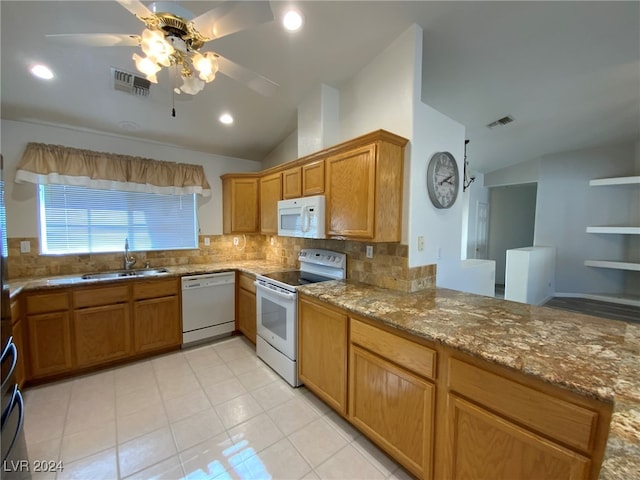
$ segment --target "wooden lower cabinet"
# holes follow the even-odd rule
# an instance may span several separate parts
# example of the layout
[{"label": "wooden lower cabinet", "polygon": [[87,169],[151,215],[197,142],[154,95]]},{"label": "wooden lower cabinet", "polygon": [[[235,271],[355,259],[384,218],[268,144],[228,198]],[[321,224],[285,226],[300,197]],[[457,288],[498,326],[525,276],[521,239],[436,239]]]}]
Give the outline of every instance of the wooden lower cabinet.
[{"label": "wooden lower cabinet", "polygon": [[348,318],[345,312],[305,299],[300,299],[298,305],[298,371],[301,381],[312,391],[344,417],[347,413],[347,352]]},{"label": "wooden lower cabinet", "polygon": [[133,314],[134,352],[140,353],[166,349],[180,345],[182,341],[182,333],[180,321],[180,308],[179,299],[177,295],[165,297],[134,301]]},{"label": "wooden lower cabinet", "polygon": [[28,354],[24,340],[24,324],[21,313],[20,302],[16,301],[12,301],[10,307],[11,312],[12,330],[13,341],[17,348],[18,356],[15,371],[15,380],[19,387],[22,388],[27,377],[26,369],[27,369],[26,355]]},{"label": "wooden lower cabinet", "polygon": [[21,318],[27,343],[21,352],[27,352],[26,373],[25,381],[35,381],[39,383],[51,377],[59,377],[90,370],[150,354],[179,347],[182,342],[182,329],[180,305],[180,278],[165,278],[108,284],[104,286],[87,286],[58,289],[54,292],[29,292],[18,298],[15,308],[17,317],[20,305],[26,314]]},{"label": "wooden lower cabinet", "polygon": [[121,304],[92,307],[75,310],[73,325],[77,366],[81,368],[100,364],[127,357],[131,354],[131,334],[129,316],[129,306],[126,302]]},{"label": "wooden lower cabinet", "polygon": [[422,378],[364,349],[351,344],[349,362],[349,420],[418,478],[431,479],[433,448],[433,422],[435,403],[435,386]]},{"label": "wooden lower cabinet", "polygon": [[372,320],[351,315],[341,308],[301,293],[298,299],[299,325],[298,366],[300,378],[307,387],[415,476],[422,479],[525,480],[555,479],[562,480],[597,480],[607,441],[612,405],[549,384],[526,374],[493,364]]},{"label": "wooden lower cabinet", "polygon": [[237,283],[238,287],[237,292],[237,329],[249,340],[255,344],[257,332],[256,305],[256,300],[255,287],[253,284],[254,279],[250,276],[245,274],[239,274]]},{"label": "wooden lower cabinet", "polygon": [[41,314],[27,315],[28,333],[30,357],[30,370],[32,378],[39,378],[70,371],[73,365],[70,316],[68,311],[61,311]]},{"label": "wooden lower cabinet", "polygon": [[449,401],[448,416],[452,444],[451,457],[451,475],[447,478],[458,479],[491,480],[534,479],[579,480],[588,480],[591,463],[590,459],[548,440],[501,417],[454,395],[450,395]]}]

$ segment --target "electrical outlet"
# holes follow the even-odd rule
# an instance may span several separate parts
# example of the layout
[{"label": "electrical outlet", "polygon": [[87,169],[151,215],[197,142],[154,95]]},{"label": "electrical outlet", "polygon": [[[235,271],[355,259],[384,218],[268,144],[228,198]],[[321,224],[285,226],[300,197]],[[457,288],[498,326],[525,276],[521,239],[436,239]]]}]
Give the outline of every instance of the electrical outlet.
[{"label": "electrical outlet", "polygon": [[30,253],[30,241],[21,241],[20,244],[20,249],[21,253]]},{"label": "electrical outlet", "polygon": [[366,248],[366,257],[369,258],[373,258],[373,246],[369,245],[367,245]]},{"label": "electrical outlet", "polygon": [[233,237],[233,244],[234,246],[238,246],[239,244],[239,238],[237,237]]},{"label": "electrical outlet", "polygon": [[418,236],[417,241],[417,250],[419,251],[423,251],[424,249],[424,236]]},{"label": "electrical outlet", "polygon": [[205,237],[204,240],[204,245],[206,246],[210,246],[210,239],[209,237]]},{"label": "electrical outlet", "polygon": [[271,246],[275,245],[275,240],[274,236],[271,236],[270,239],[270,244]]}]

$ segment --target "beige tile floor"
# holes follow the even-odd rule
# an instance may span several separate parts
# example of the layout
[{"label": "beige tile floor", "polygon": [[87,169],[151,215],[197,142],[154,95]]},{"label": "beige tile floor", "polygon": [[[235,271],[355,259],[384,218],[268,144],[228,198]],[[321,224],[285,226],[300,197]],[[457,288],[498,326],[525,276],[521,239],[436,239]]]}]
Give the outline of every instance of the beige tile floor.
[{"label": "beige tile floor", "polygon": [[63,471],[36,474],[33,479],[186,479],[190,480],[213,479],[409,479],[408,474],[304,387],[293,389],[256,357],[253,347],[241,336],[77,378],[26,390],[25,434],[30,460],[62,461]]}]

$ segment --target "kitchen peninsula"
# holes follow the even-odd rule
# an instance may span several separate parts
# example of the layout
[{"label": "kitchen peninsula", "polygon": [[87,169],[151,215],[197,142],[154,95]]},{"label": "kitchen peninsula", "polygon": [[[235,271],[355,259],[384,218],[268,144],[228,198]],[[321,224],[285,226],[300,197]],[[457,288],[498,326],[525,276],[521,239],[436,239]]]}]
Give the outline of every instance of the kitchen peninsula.
[{"label": "kitchen peninsula", "polygon": [[[374,360],[374,354],[396,354],[399,349],[389,352],[384,345],[416,346],[423,349],[422,385],[431,389],[432,408],[439,413],[445,407],[448,389],[455,390],[455,399],[461,407],[481,409],[468,400],[473,396],[467,393],[457,394],[462,387],[454,385],[452,371],[467,375],[467,379],[498,381],[508,380],[503,400],[507,403],[490,411],[497,417],[512,418],[502,410],[515,401],[508,393],[555,398],[549,391],[560,391],[559,412],[574,414],[582,427],[577,438],[560,438],[559,447],[582,471],[566,478],[596,478],[614,480],[634,478],[640,470],[640,381],[637,374],[640,349],[640,325],[625,323],[442,289],[429,289],[414,293],[405,293],[350,281],[333,281],[300,287],[301,302],[317,303],[340,312],[347,319],[358,322],[356,331],[352,322],[349,341],[354,352],[348,361]],[[252,274],[278,270],[282,266],[257,260],[172,267],[163,278],[231,270]],[[46,293],[78,285],[77,277],[65,276],[11,282],[13,297],[18,298],[23,293]],[[512,420],[517,430],[533,425],[530,430],[546,439],[563,434],[562,428],[544,420],[545,411],[532,411],[532,417]],[[435,463],[433,478],[439,478],[439,448],[451,442],[440,437],[447,415],[433,416],[435,435],[427,440],[433,442]],[[370,335],[372,327],[387,336],[378,349],[365,344],[375,337]],[[599,476],[588,475],[590,458],[596,464],[603,460]],[[357,391],[348,390],[347,420],[355,405],[351,403]],[[379,363],[395,368],[407,359],[393,358]],[[358,428],[367,430],[363,416]],[[566,399],[572,397],[579,398],[578,404]],[[396,337],[401,342],[412,342],[397,344],[391,342]],[[105,283],[129,282],[125,279]]]}]

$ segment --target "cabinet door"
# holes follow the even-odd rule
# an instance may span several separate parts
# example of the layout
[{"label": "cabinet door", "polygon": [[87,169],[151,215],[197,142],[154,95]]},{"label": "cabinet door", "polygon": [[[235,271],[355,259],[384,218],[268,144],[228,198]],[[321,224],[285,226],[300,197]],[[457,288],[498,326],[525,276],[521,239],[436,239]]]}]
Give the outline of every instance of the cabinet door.
[{"label": "cabinet door", "polygon": [[374,221],[375,201],[375,145],[368,145],[331,157],[327,159],[327,203],[326,210],[328,235],[363,238],[373,238],[375,229]]},{"label": "cabinet door", "polygon": [[258,197],[259,186],[257,177],[232,177],[223,179],[223,233],[227,234],[238,233],[255,233],[259,232]]},{"label": "cabinet door", "polygon": [[451,451],[447,458],[451,459],[450,478],[458,479],[491,480],[534,479],[583,480],[588,479],[590,464],[589,459],[535,434],[454,395],[449,395],[449,444]]},{"label": "cabinet door", "polygon": [[301,167],[296,167],[285,170],[283,173],[283,199],[297,198],[302,196],[302,180]]},{"label": "cabinet door", "polygon": [[304,196],[317,195],[325,192],[325,164],[324,160],[320,160],[302,166],[302,195]]},{"label": "cabinet door", "polygon": [[126,357],[131,354],[131,337],[129,317],[129,307],[127,303],[80,309],[74,311],[74,332],[76,359],[78,367],[82,367],[100,364]]},{"label": "cabinet door", "polygon": [[25,360],[27,353],[26,346],[24,342],[22,314],[19,301],[13,301],[10,306],[12,326],[12,330],[11,334],[17,349],[18,355],[15,373],[16,382],[21,389],[26,379],[26,365]]},{"label": "cabinet door", "polygon": [[339,413],[346,417],[347,409],[347,315],[343,312],[302,298],[299,302],[298,329],[298,372],[303,383]]},{"label": "cabinet door", "polygon": [[405,370],[382,358],[352,344],[350,351],[349,376],[349,418],[351,422],[419,478],[431,478],[431,470],[433,450],[433,427],[435,386],[427,381]]},{"label": "cabinet door", "polygon": [[263,176],[260,180],[260,231],[264,234],[278,234],[277,202],[282,199],[282,177],[280,173]]},{"label": "cabinet door", "polygon": [[139,353],[166,349],[180,345],[182,341],[182,330],[180,318],[179,301],[177,295],[152,299],[134,301],[134,320],[133,324],[134,342],[134,352]]},{"label": "cabinet door", "polygon": [[64,311],[27,316],[30,357],[30,365],[32,376],[36,378],[72,370],[73,365],[72,356],[72,347],[70,331],[70,320],[68,312]]},{"label": "cabinet door", "polygon": [[238,328],[252,343],[256,343],[257,326],[256,319],[256,294],[239,287],[238,292]]}]

